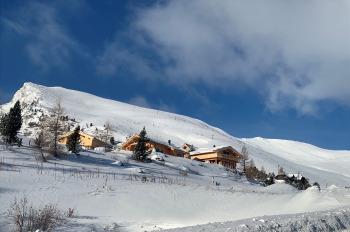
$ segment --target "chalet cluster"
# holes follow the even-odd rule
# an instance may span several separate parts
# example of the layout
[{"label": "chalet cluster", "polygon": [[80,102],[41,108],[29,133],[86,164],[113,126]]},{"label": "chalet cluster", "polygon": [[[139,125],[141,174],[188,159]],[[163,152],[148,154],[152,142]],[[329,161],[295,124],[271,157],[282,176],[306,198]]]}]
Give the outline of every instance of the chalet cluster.
[{"label": "chalet cluster", "polygon": [[[182,147],[178,147],[172,144],[170,140],[166,143],[152,139],[148,139],[146,145],[147,149],[150,153],[153,149],[164,154],[173,156],[182,157],[203,162],[209,163],[218,164],[230,169],[235,169],[237,164],[241,157],[240,153],[230,146],[222,146],[218,147],[214,146],[210,148],[196,148],[192,145],[185,143]],[[93,149],[97,147],[103,147],[108,145],[99,139],[91,135],[87,134],[83,132],[80,132],[80,142],[83,147],[87,149]],[[127,151],[133,151],[140,138],[139,135],[135,134],[127,139],[127,140],[119,145],[121,149]],[[67,133],[60,138],[59,141],[60,144],[66,144],[69,136],[72,133]]]},{"label": "chalet cluster", "polygon": [[[150,153],[154,149],[159,152],[169,155],[187,158],[203,162],[219,164],[225,167],[232,169],[236,168],[236,165],[239,161],[241,156],[240,153],[230,146],[226,146],[207,148],[203,148],[197,149],[192,145],[186,143],[181,147],[177,147],[172,144],[170,140],[166,144],[152,139],[148,139],[146,146]],[[139,139],[139,135],[135,134],[128,139],[120,145],[122,150],[133,151]]]}]

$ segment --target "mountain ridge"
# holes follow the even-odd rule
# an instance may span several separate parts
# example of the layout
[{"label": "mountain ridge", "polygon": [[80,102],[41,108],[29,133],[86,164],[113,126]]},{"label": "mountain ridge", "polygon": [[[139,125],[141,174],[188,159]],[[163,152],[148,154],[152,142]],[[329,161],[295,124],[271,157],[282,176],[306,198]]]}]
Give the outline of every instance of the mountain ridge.
[{"label": "mountain ridge", "polygon": [[[309,144],[290,140],[270,139],[258,137],[254,138],[236,138],[219,128],[213,127],[203,121],[186,116],[137,106],[96,96],[91,94],[60,87],[49,87],[27,82],[15,94],[12,100],[8,103],[0,106],[3,111],[7,111],[15,101],[20,100],[24,108],[24,130],[29,130],[27,133],[31,132],[28,128],[30,123],[36,123],[40,122],[40,116],[44,115],[57,99],[61,99],[63,106],[66,110],[66,114],[73,118],[88,132],[98,127],[100,128],[107,122],[111,123],[113,135],[117,141],[124,141],[126,137],[139,132],[145,126],[150,137],[165,142],[171,140],[173,144],[180,146],[186,142],[199,147],[208,147],[224,145],[230,145],[239,151],[245,144],[257,167],[263,166],[269,171],[277,172],[277,166],[282,166],[289,172],[295,173],[300,172],[313,180],[326,184],[335,182],[339,184],[345,182],[350,185],[350,170],[350,151],[344,150],[328,150]],[[91,123],[96,126],[90,128]],[[36,130],[32,130],[33,136]],[[327,175],[331,175],[330,179]]]}]

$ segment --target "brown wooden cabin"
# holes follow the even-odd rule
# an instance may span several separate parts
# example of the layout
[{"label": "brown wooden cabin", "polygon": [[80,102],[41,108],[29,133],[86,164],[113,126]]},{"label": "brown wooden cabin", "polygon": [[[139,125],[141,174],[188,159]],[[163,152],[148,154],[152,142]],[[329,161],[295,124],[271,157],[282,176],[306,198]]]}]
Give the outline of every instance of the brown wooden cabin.
[{"label": "brown wooden cabin", "polygon": [[[179,148],[171,145],[162,143],[148,138],[148,142],[146,144],[147,149],[150,153],[154,148],[157,152],[165,153],[164,154],[175,156],[182,157],[186,154],[186,152]],[[133,151],[139,139],[139,135],[135,134],[126,140],[121,146],[121,150]]]},{"label": "brown wooden cabin", "polygon": [[188,143],[184,143],[182,146],[182,149],[187,152],[191,152],[195,150],[197,148],[193,145]]},{"label": "brown wooden cabin", "polygon": [[241,157],[240,153],[230,146],[223,146],[221,147],[214,147],[210,149],[199,149],[190,153],[190,157],[191,159],[196,160],[203,162],[219,164],[230,169],[235,169],[236,165],[239,161]]},{"label": "brown wooden cabin", "polygon": [[[109,146],[108,144],[93,136],[80,131],[79,133],[80,137],[80,145],[88,149],[93,149],[97,147],[104,147]],[[58,143],[64,145],[66,145],[68,140],[68,137],[74,132],[69,132],[63,135],[58,139]]]}]

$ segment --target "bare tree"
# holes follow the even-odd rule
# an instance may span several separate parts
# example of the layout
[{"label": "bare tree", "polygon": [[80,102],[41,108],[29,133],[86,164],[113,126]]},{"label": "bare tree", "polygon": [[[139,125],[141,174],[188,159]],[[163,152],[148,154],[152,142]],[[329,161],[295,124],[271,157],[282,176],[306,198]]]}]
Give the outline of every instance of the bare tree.
[{"label": "bare tree", "polygon": [[279,166],[278,169],[278,175],[285,175],[285,172],[282,166]]},{"label": "bare tree", "polygon": [[246,173],[247,167],[249,164],[250,157],[249,156],[248,151],[245,145],[242,147],[241,154],[240,165],[243,173]]},{"label": "bare tree", "polygon": [[107,144],[109,140],[109,139],[111,136],[111,132],[112,128],[111,124],[107,121],[104,126],[105,129],[102,136],[102,140]]},{"label": "bare tree", "polygon": [[37,231],[54,231],[55,227],[66,222],[65,216],[62,210],[59,209],[56,205],[52,204],[47,204],[41,207],[36,208],[31,204],[28,201],[26,197],[19,200],[14,199],[8,210],[8,216],[11,220],[15,227],[14,231],[18,232]]},{"label": "bare tree", "polygon": [[66,128],[66,123],[63,116],[64,114],[64,110],[63,108],[60,100],[57,100],[55,104],[50,110],[49,112],[49,116],[45,118],[42,124],[43,131],[45,139],[46,139],[49,147],[53,153],[56,158],[58,155],[58,142],[59,136],[63,134],[63,133]]},{"label": "bare tree", "polygon": [[43,161],[46,162],[46,159],[43,152],[43,148],[47,146],[47,144],[45,140],[44,133],[43,131],[40,131],[39,135],[35,138],[34,142],[36,146],[37,146],[39,150]]}]

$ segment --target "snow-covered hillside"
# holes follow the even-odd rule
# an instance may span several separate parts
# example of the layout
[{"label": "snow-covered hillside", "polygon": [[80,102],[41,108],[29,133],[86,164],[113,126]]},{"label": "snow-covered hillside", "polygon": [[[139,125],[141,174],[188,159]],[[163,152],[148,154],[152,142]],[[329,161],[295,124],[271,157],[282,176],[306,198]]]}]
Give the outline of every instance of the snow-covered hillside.
[{"label": "snow-covered hillside", "polygon": [[111,124],[115,140],[124,141],[127,136],[139,132],[145,125],[148,135],[154,139],[166,142],[170,139],[174,145],[180,146],[186,142],[202,148],[209,148],[214,145],[230,145],[239,151],[245,143],[252,158],[257,166],[264,166],[266,170],[276,172],[278,165],[283,166],[286,171],[292,173],[300,173],[307,177],[324,185],[336,184],[341,185],[350,185],[350,151],[338,151],[326,150],[310,145],[298,142],[282,140],[266,139],[262,138],[244,139],[235,138],[222,130],[211,126],[199,120],[184,116],[152,109],[148,109],[98,97],[90,94],[58,87],[47,87],[26,82],[23,87],[17,91],[11,102],[2,106],[1,110],[6,111],[19,99],[24,106],[25,124],[23,132],[31,132],[29,125],[33,125],[38,122],[41,115],[46,113],[49,108],[60,98],[67,116],[76,120],[88,132],[94,128],[89,128],[90,123],[97,126],[103,126],[107,121]]},{"label": "snow-covered hillside", "polygon": [[[74,208],[75,216],[69,219],[67,223],[53,230],[60,232],[102,232],[111,231],[140,232],[189,226],[217,222],[213,224],[186,229],[184,231],[231,231],[244,223],[247,227],[237,231],[249,231],[257,226],[262,226],[260,231],[283,231],[289,225],[302,220],[306,222],[300,227],[295,226],[290,228],[302,228],[329,224],[328,231],[343,222],[343,228],[350,228],[350,224],[343,221],[350,217],[348,209],[340,218],[335,217],[341,209],[350,205],[350,190],[340,187],[330,186],[319,191],[314,187],[303,191],[299,191],[287,184],[276,184],[266,187],[249,183],[244,177],[233,173],[218,165],[207,164],[192,160],[169,156],[165,157],[163,162],[142,163],[129,159],[130,153],[107,153],[91,151],[81,152],[79,157],[72,155],[57,159],[51,158],[48,162],[42,163],[38,161],[39,151],[32,147],[14,147],[10,150],[0,144],[0,231],[11,231],[11,223],[6,212],[16,196],[17,200],[25,195],[30,202],[36,206],[53,203],[63,210]],[[238,222],[220,223],[226,221],[234,221],[253,217],[257,220],[248,219]],[[303,215],[296,215],[261,217],[265,215],[299,214]],[[315,213],[323,210],[331,210],[324,214]],[[306,212],[316,212],[311,215]]]}]

